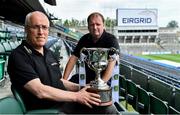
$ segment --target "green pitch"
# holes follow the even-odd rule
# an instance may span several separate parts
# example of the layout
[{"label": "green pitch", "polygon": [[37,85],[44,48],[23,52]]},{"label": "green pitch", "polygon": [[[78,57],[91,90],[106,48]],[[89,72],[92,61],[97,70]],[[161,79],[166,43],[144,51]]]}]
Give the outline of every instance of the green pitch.
[{"label": "green pitch", "polygon": [[145,59],[159,60],[167,60],[176,62],[180,63],[180,54],[155,54],[151,55],[137,55],[140,57],[147,58]]}]

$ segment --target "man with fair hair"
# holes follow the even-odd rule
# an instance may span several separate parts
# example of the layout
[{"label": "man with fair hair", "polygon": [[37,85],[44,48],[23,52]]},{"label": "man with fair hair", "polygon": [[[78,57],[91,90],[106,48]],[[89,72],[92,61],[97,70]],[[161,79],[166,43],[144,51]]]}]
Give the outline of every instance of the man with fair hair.
[{"label": "man with fair hair", "polygon": [[52,52],[48,49],[44,47],[47,41],[49,32],[49,25],[50,27],[49,21],[46,15],[39,11],[35,11],[28,14],[27,15],[25,20],[25,24],[26,40],[21,43],[11,54],[9,57],[8,68],[8,73],[9,73],[12,85],[21,94],[26,106],[26,110],[39,109],[52,108],[54,107],[59,108],[60,111],[66,113],[103,113],[110,114],[114,113],[115,108],[111,106],[107,107],[103,107],[99,106],[101,102],[99,94],[91,93],[86,91],[87,87],[83,88],[84,89],[79,90],[79,85],[63,79],[61,79],[62,76],[59,68],[59,64]]},{"label": "man with fair hair", "polygon": [[[118,50],[119,50],[119,45],[117,40],[115,36],[105,31],[105,22],[104,18],[102,14],[98,12],[94,12],[90,14],[87,19],[89,33],[85,34],[79,41],[70,58],[69,59],[68,63],[67,63],[63,77],[65,79],[67,79],[71,77],[70,74],[75,65],[80,57],[80,52],[82,48],[112,48],[112,47]],[[116,64],[116,60],[109,62],[108,66],[107,66],[106,70],[101,73],[102,75],[102,79],[104,82],[108,82],[111,78],[112,73],[115,65]],[[86,83],[90,83],[90,81],[94,80],[96,75],[94,71],[92,70],[86,65],[85,67],[86,75]],[[74,76],[69,80],[76,82],[78,82],[78,76]]]}]

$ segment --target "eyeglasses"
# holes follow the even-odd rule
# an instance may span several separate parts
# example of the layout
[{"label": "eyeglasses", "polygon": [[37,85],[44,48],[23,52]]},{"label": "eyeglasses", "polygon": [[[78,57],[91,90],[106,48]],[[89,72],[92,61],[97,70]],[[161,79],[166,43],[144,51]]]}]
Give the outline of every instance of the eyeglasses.
[{"label": "eyeglasses", "polygon": [[38,30],[42,29],[42,30],[46,31],[50,28],[48,26],[44,25],[37,25],[29,26],[28,24],[28,27],[34,29],[34,30]]}]

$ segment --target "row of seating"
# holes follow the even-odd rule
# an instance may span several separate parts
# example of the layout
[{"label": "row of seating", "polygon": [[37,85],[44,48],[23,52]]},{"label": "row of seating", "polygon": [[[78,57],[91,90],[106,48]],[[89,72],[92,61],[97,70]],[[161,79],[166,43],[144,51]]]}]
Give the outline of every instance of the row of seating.
[{"label": "row of seating", "polygon": [[131,66],[123,65],[121,62],[120,69],[120,74],[125,76],[126,78],[130,79],[135,83],[141,86],[141,87],[147,91],[154,93],[152,94],[164,101],[168,102],[169,105],[173,107],[177,110],[180,111],[180,88],[176,87],[175,83],[174,85],[173,85],[166,83],[166,82],[159,79],[155,77],[154,77],[150,74],[148,74]]},{"label": "row of seating", "polygon": [[0,42],[3,41],[5,41],[10,38],[10,31],[6,31],[0,30]]},{"label": "row of seating", "polygon": [[6,41],[8,42],[4,42],[0,43],[0,86],[4,86],[4,82],[5,78],[7,75],[7,69],[8,57],[13,49],[14,49],[22,42],[20,41],[13,41],[15,42],[11,41]]},{"label": "row of seating", "polygon": [[0,42],[4,42],[14,40],[20,40],[24,39],[24,29],[20,30],[19,29],[17,30],[13,28],[14,29],[8,29],[4,30],[0,29]]},{"label": "row of seating", "polygon": [[16,48],[19,44],[20,46],[21,41],[9,41],[5,42],[2,42],[0,45],[1,49],[0,52],[9,52]]},{"label": "row of seating", "polygon": [[13,97],[12,97],[8,96],[10,97],[5,97],[1,99],[0,100],[0,114],[56,114],[58,115],[59,113],[59,111],[55,109],[44,109],[38,110],[24,111],[24,110],[21,106],[19,102]]},{"label": "row of seating", "polygon": [[[60,111],[60,110],[56,108],[42,109],[28,110],[26,109],[26,105],[24,103],[23,99],[18,91],[11,85],[11,90],[13,94],[13,98],[12,96],[5,97],[1,99],[0,100],[0,114],[62,114],[64,113]],[[137,115],[140,113],[136,112],[133,112],[125,111],[125,109],[116,102],[114,103],[117,109],[121,115]]]},{"label": "row of seating", "polygon": [[163,101],[152,93],[153,92],[149,92],[144,89],[139,85],[138,85],[131,80],[130,79],[126,79],[125,77],[120,75],[119,80],[120,93],[119,91],[120,99],[120,101],[125,100],[126,102],[126,109],[128,104],[131,104],[133,108],[141,114],[180,114],[180,112],[176,110],[176,109],[169,105],[168,104],[167,102]]}]

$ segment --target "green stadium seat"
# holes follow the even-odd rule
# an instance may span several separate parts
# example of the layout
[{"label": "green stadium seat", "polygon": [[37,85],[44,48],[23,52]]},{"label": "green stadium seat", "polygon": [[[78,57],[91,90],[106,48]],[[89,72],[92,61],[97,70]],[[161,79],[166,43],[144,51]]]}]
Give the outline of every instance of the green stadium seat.
[{"label": "green stadium seat", "polygon": [[1,87],[1,83],[4,79],[4,74],[5,64],[5,60],[1,59],[0,60],[0,85]]},{"label": "green stadium seat", "polygon": [[128,103],[132,105],[135,110],[137,110],[137,104],[138,90],[137,86],[132,80],[126,79],[127,87],[126,102],[126,107],[127,109],[127,105]]},{"label": "green stadium seat", "polygon": [[154,93],[152,94],[164,101],[168,102],[169,105],[173,105],[174,101],[174,97],[173,92],[174,92],[173,90],[174,86],[172,86],[166,83],[165,82],[153,77],[150,77],[149,82],[149,92],[150,92]]},{"label": "green stadium seat", "polygon": [[126,111],[126,108],[125,110],[124,106],[117,102],[114,102],[114,104],[116,108],[119,112]]},{"label": "green stadium seat", "polygon": [[12,50],[12,49],[9,43],[7,42],[3,42],[2,45],[4,48],[5,52],[0,53],[0,56],[3,57],[4,61],[5,59],[5,69],[4,72],[5,70],[5,75],[9,74],[7,72],[8,58]]},{"label": "green stadium seat", "polygon": [[140,87],[138,87],[138,94],[137,107],[137,111],[141,114],[149,114],[149,110],[150,106],[149,107],[150,103],[150,93],[148,92],[144,89]]},{"label": "green stadium seat", "polygon": [[0,45],[0,53],[5,52],[4,46],[1,44]]},{"label": "green stadium seat", "polygon": [[131,79],[131,67],[128,66],[123,64],[120,64],[120,74],[125,76],[126,79]]},{"label": "green stadium seat", "polygon": [[10,32],[8,31],[2,31],[4,30],[0,31],[0,42],[4,42],[8,40],[10,36],[9,37]]},{"label": "green stadium seat", "polygon": [[20,41],[19,43],[17,40],[14,42],[16,45],[16,47],[20,45]]},{"label": "green stadium seat", "polygon": [[169,114],[180,114],[180,111],[176,110],[174,107],[170,106],[169,107]]},{"label": "green stadium seat", "polygon": [[114,104],[118,111],[120,115],[139,115],[139,113],[135,111],[131,111],[131,112],[126,110],[122,105],[116,102]]},{"label": "green stadium seat", "polygon": [[1,98],[0,101],[0,113],[1,115],[4,114],[23,114],[23,112],[19,104],[15,98],[11,97],[3,97],[5,98]]},{"label": "green stadium seat", "polygon": [[16,42],[12,42],[10,41],[9,43],[12,49],[12,50],[16,48],[18,46],[14,43]]},{"label": "green stadium seat", "polygon": [[11,90],[14,96],[17,100],[21,108],[23,113],[26,114],[56,114],[63,113],[61,112],[57,109],[53,108],[55,109],[52,108],[48,109],[40,109],[28,111],[27,112],[26,107],[21,96],[17,90],[11,85]]},{"label": "green stadium seat", "polygon": [[120,101],[125,100],[126,96],[126,88],[127,90],[126,78],[124,76],[120,75],[119,78],[119,97]]},{"label": "green stadium seat", "polygon": [[6,52],[11,52],[12,50],[12,49],[9,43],[7,42],[3,42],[2,45],[3,45]]},{"label": "green stadium seat", "polygon": [[164,114],[164,115],[169,113],[168,110],[168,106],[167,102],[163,101],[155,96],[151,94],[150,97],[150,113],[155,114]]},{"label": "green stadium seat", "polygon": [[176,88],[175,93],[174,100],[175,100],[174,104],[174,108],[179,111],[180,111],[180,88]]},{"label": "green stadium seat", "polygon": [[136,69],[132,69],[132,81],[139,85],[144,89],[147,90],[148,88],[148,79],[149,79],[148,75]]}]

